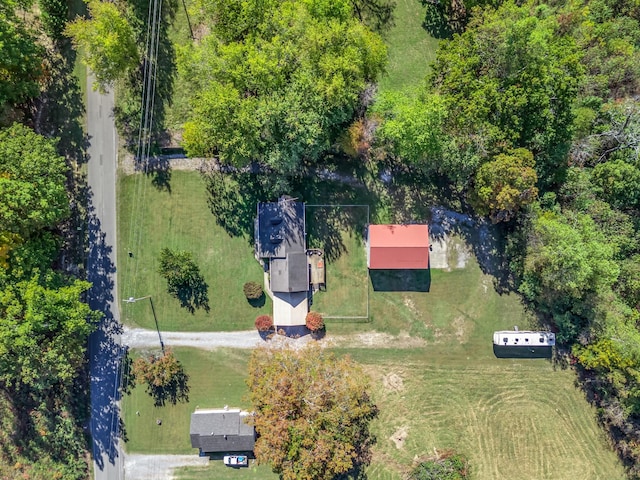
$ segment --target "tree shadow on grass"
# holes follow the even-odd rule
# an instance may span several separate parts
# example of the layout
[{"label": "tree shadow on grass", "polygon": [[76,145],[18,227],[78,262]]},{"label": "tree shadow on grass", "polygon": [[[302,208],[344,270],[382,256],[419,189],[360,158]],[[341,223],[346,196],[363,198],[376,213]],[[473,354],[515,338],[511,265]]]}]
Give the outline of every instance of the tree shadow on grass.
[{"label": "tree shadow on grass", "polygon": [[175,293],[175,297],[179,300],[181,307],[186,309],[193,315],[197,309],[203,309],[207,314],[210,310],[208,292],[208,285],[201,276],[187,286],[179,287]]},{"label": "tree shadow on grass", "polygon": [[257,213],[257,203],[263,201],[268,201],[267,195],[258,175],[247,171],[234,171],[216,163],[211,163],[207,169],[202,172],[208,194],[208,205],[218,224],[232,237],[248,236],[249,243],[253,243],[254,231],[254,223]]},{"label": "tree shadow on grass", "polygon": [[42,94],[32,102],[34,131],[45,136],[58,138],[58,152],[66,158],[79,164],[87,162],[85,153],[90,141],[84,131],[82,123],[85,110],[83,98],[78,78],[73,73],[76,55],[69,40],[65,40],[57,44],[55,49],[48,50],[45,61],[48,70]]},{"label": "tree shadow on grass", "polygon": [[179,371],[173,375],[171,380],[168,384],[163,386],[147,385],[147,391],[154,401],[154,406],[157,407],[164,406],[168,403],[175,405],[179,402],[182,403],[188,403],[189,399],[188,393],[190,389],[188,383],[189,377],[183,369],[182,365],[180,363]]}]

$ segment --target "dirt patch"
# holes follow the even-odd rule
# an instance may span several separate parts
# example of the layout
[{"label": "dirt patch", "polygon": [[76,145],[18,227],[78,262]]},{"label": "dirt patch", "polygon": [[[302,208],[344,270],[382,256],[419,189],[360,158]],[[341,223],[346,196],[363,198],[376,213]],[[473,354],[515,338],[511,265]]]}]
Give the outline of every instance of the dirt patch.
[{"label": "dirt patch", "polygon": [[458,316],[453,320],[452,325],[454,334],[457,339],[462,344],[466,339],[468,335],[467,323],[463,316]]},{"label": "dirt patch", "polygon": [[372,332],[327,337],[326,342],[330,343],[330,346],[343,347],[370,348],[368,347],[379,348],[418,348],[426,345],[426,341],[422,339],[414,337],[405,332],[402,332],[396,336],[386,333],[371,331]]},{"label": "dirt patch", "polygon": [[393,441],[397,449],[403,449],[405,440],[408,436],[408,427],[404,426],[398,429],[389,439]]},{"label": "dirt patch", "polygon": [[395,373],[391,373],[382,378],[384,389],[395,392],[400,392],[404,390],[403,378],[399,375]]}]

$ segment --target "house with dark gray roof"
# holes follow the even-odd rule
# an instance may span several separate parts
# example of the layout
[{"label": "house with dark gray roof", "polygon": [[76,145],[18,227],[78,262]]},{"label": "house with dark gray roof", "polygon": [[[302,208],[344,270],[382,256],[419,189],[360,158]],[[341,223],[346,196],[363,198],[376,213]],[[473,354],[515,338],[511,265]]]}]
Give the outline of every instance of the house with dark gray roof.
[{"label": "house with dark gray roof", "polygon": [[309,269],[306,252],[305,209],[304,204],[287,197],[282,197],[276,202],[259,202],[257,208],[257,216],[255,224],[255,243],[256,257],[267,260],[269,270],[270,290],[275,293],[284,293],[305,292],[309,291]]},{"label": "house with dark gray roof", "polygon": [[252,414],[236,409],[223,408],[223,409],[198,409],[191,414],[190,435],[192,447],[199,449],[200,453],[216,453],[249,452],[253,451],[256,437],[255,428],[244,421]]}]

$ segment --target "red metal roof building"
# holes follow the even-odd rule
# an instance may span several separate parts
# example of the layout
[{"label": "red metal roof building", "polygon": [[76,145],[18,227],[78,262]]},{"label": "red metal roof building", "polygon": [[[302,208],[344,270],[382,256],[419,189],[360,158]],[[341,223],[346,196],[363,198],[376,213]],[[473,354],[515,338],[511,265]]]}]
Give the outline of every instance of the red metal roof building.
[{"label": "red metal roof building", "polygon": [[427,269],[429,265],[429,237],[427,225],[369,225],[367,247],[368,269]]}]

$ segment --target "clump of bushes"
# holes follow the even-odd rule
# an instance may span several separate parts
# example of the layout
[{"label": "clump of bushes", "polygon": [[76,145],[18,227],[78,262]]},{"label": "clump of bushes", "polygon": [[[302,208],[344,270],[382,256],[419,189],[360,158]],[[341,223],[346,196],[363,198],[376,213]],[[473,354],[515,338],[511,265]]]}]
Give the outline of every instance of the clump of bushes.
[{"label": "clump of bushes", "polygon": [[306,316],[306,325],[308,329],[314,332],[324,329],[324,319],[320,313],[311,311]]},{"label": "clump of bushes", "polygon": [[469,465],[467,460],[463,455],[450,451],[437,454],[438,456],[422,462],[418,464],[409,477],[410,480],[465,480],[469,478]]},{"label": "clump of bushes", "polygon": [[269,315],[259,315],[255,321],[255,326],[258,331],[264,332],[272,330],[274,325],[272,317]]},{"label": "clump of bushes", "polygon": [[263,289],[261,285],[255,282],[251,281],[244,284],[243,289],[244,294],[248,300],[256,300],[260,299],[263,295]]}]

